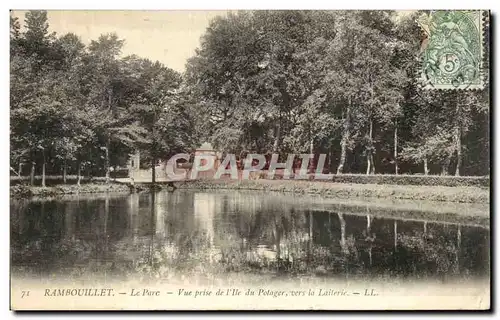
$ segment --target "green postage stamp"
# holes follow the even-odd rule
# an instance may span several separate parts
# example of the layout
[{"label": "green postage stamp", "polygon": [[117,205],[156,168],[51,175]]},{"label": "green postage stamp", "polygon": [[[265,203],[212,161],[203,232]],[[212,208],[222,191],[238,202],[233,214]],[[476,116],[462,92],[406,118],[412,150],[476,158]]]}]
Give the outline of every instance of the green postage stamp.
[{"label": "green postage stamp", "polygon": [[421,46],[422,62],[420,75],[423,87],[427,89],[480,89],[484,88],[485,77],[483,67],[484,49],[484,30],[487,19],[487,11],[477,10],[458,10],[456,11],[433,11],[428,14],[422,14],[417,21],[424,31],[426,36]]}]

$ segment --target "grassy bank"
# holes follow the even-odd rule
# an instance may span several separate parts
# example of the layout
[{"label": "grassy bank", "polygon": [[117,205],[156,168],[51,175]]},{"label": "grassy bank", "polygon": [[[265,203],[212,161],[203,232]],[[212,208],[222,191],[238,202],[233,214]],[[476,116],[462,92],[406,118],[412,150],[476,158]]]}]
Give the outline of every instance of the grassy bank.
[{"label": "grassy bank", "polygon": [[360,184],[374,184],[397,185],[432,186],[463,187],[469,186],[484,187],[490,187],[490,180],[488,176],[451,176],[429,175],[401,175],[379,174],[374,175],[356,174],[342,174],[340,175],[333,175],[333,178],[329,181],[337,183]]},{"label": "grassy bank", "polygon": [[10,195],[13,197],[20,197],[24,198],[31,197],[48,197],[58,195],[73,194],[84,193],[88,194],[93,193],[127,193],[131,192],[131,188],[125,184],[112,183],[110,184],[82,184],[81,186],[75,185],[63,185],[43,187],[37,186],[16,185],[10,187]]},{"label": "grassy bank", "polygon": [[396,199],[418,200],[441,201],[468,203],[489,203],[489,188],[473,186],[454,187],[442,186],[427,186],[376,184],[357,184],[335,183],[323,181],[271,180],[251,180],[229,181],[199,180],[197,181],[187,181],[174,183],[175,187],[181,189],[199,189],[203,190],[222,189],[249,190],[257,190],[262,191],[317,195],[327,198],[373,198]]},{"label": "grassy bank", "polygon": [[[338,198],[342,199],[363,198],[443,201],[465,203],[489,203],[489,187],[473,185],[461,186],[423,185],[411,185],[364,183],[342,183],[327,181],[285,180],[270,180],[260,179],[258,180],[205,180],[173,182],[174,188],[185,189],[214,190],[220,189],[235,190],[255,190],[267,192],[274,192],[315,195],[327,198]],[[15,185],[10,188],[11,196],[15,197],[50,196],[83,193],[124,193],[166,189],[172,191],[172,184],[137,184],[133,186],[123,183],[112,183],[108,185],[103,182],[95,182],[79,185],[72,184],[43,187],[39,186]],[[455,178],[450,176],[450,181]]]},{"label": "grassy bank", "polygon": [[[451,176],[429,175],[405,175],[377,174],[372,175],[360,174],[335,174],[330,179],[322,181],[328,182],[348,184],[373,184],[396,185],[435,186],[462,187],[468,186],[485,187],[490,187],[490,178],[487,176]],[[62,175],[48,175],[44,178],[47,186],[58,186],[63,184],[76,184],[78,179],[77,175],[67,175],[65,183]],[[29,184],[30,180],[30,176],[10,176],[10,186],[25,184]],[[106,177],[81,177],[81,184],[101,184],[106,181]],[[128,178],[127,174],[123,174],[118,175],[115,173],[111,175],[111,180],[117,179]],[[35,176],[33,181],[35,186],[41,186],[42,176]],[[275,176],[278,180],[282,178],[283,170],[277,170]],[[258,176],[264,179],[267,175],[267,171],[262,171],[260,174],[251,176]],[[241,170],[238,175],[241,176]]]},{"label": "grassy bank", "polygon": [[[70,185],[77,184],[78,179],[77,175],[67,175],[65,182],[62,175],[46,175],[45,180],[46,186],[50,187],[55,186],[66,184]],[[28,176],[10,176],[10,186],[23,185],[29,185],[31,178]],[[106,179],[105,177],[94,177],[82,176],[80,180],[80,184],[100,184],[105,183]],[[38,175],[34,177],[33,182],[35,186],[42,186],[42,176]],[[119,176],[115,175],[117,174],[111,174],[110,179],[127,177],[129,175]]]}]

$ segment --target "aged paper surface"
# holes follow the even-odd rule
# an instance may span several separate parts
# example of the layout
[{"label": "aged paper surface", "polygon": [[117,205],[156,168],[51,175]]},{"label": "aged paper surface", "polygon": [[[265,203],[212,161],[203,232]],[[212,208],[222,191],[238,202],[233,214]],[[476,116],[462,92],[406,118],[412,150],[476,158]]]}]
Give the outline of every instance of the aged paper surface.
[{"label": "aged paper surface", "polygon": [[490,310],[490,190],[489,11],[102,11],[12,11],[10,15],[10,109],[11,135],[10,202],[11,310]]}]

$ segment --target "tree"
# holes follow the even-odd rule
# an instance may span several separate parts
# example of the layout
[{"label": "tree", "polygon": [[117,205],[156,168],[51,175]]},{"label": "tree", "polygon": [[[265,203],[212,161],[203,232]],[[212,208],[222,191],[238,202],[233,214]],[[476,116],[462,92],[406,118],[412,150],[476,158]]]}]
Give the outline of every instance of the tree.
[{"label": "tree", "polygon": [[[341,138],[340,143],[341,153],[337,173],[342,173],[347,159],[347,151],[353,149],[356,144],[362,143],[367,161],[367,173],[374,173],[375,169],[374,156],[375,151],[374,128],[376,121],[382,125],[391,122],[389,115],[398,113],[399,103],[401,99],[398,86],[402,78],[398,70],[390,63],[396,46],[394,35],[394,24],[391,12],[379,11],[375,12],[361,11],[350,11],[339,14],[335,38],[330,45],[325,59],[328,65],[329,72],[325,78],[325,87],[331,95],[340,111],[342,122]],[[361,137],[357,136],[363,129],[367,133]]]},{"label": "tree", "polygon": [[124,93],[128,90],[118,57],[125,41],[119,38],[115,33],[101,35],[98,40],[91,41],[89,48],[89,55],[86,61],[88,70],[90,71],[85,81],[89,83],[89,89],[87,90],[89,107],[94,108],[93,113],[100,119],[95,124],[94,131],[96,132],[98,141],[102,144],[100,148],[104,153],[106,182],[110,183],[110,175],[112,146],[121,152],[126,153],[134,147],[135,140],[142,139],[145,132],[141,125],[132,119],[127,111],[127,97]]},{"label": "tree", "polygon": [[141,59],[137,57],[128,57],[123,60],[130,83],[134,83],[137,96],[132,103],[131,112],[140,118],[145,130],[143,145],[137,147],[146,151],[143,155],[150,159],[152,171],[152,183],[156,182],[156,167],[158,158],[167,158],[175,150],[185,150],[189,144],[189,139],[184,138],[191,132],[188,113],[184,112],[185,106],[179,107],[182,93],[178,91],[181,84],[181,75],[158,62],[153,62],[147,59]]},{"label": "tree", "polygon": [[18,18],[11,15],[10,16],[10,37],[11,41],[13,40],[17,40],[20,38],[21,34],[20,30],[21,28],[20,23]]},{"label": "tree", "polygon": [[[331,24],[332,14],[317,12],[301,12],[259,11],[257,12],[243,12],[214,20],[203,37],[202,47],[187,65],[187,81],[196,91],[206,112],[205,119],[212,129],[209,135],[216,145],[230,151],[253,150],[262,152],[284,150],[291,141],[288,137],[290,132],[296,125],[298,110],[309,99],[303,110],[310,109],[311,105],[320,106],[312,101],[320,94],[314,90],[319,89],[312,73],[315,53],[309,49],[311,31],[327,40],[333,36],[327,27]],[[305,72],[300,63],[308,59],[309,69]],[[311,136],[311,132],[296,133]],[[309,150],[310,138],[307,142]]]}]

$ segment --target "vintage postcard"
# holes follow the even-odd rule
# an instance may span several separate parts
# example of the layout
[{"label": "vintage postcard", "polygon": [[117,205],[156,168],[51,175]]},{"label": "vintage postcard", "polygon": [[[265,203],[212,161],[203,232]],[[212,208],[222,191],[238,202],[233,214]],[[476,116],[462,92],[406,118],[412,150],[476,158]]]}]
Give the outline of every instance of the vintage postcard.
[{"label": "vintage postcard", "polygon": [[487,310],[491,308],[490,141],[490,11],[479,10],[359,11],[284,10],[266,11],[80,11],[10,10],[10,244],[11,310]]}]

